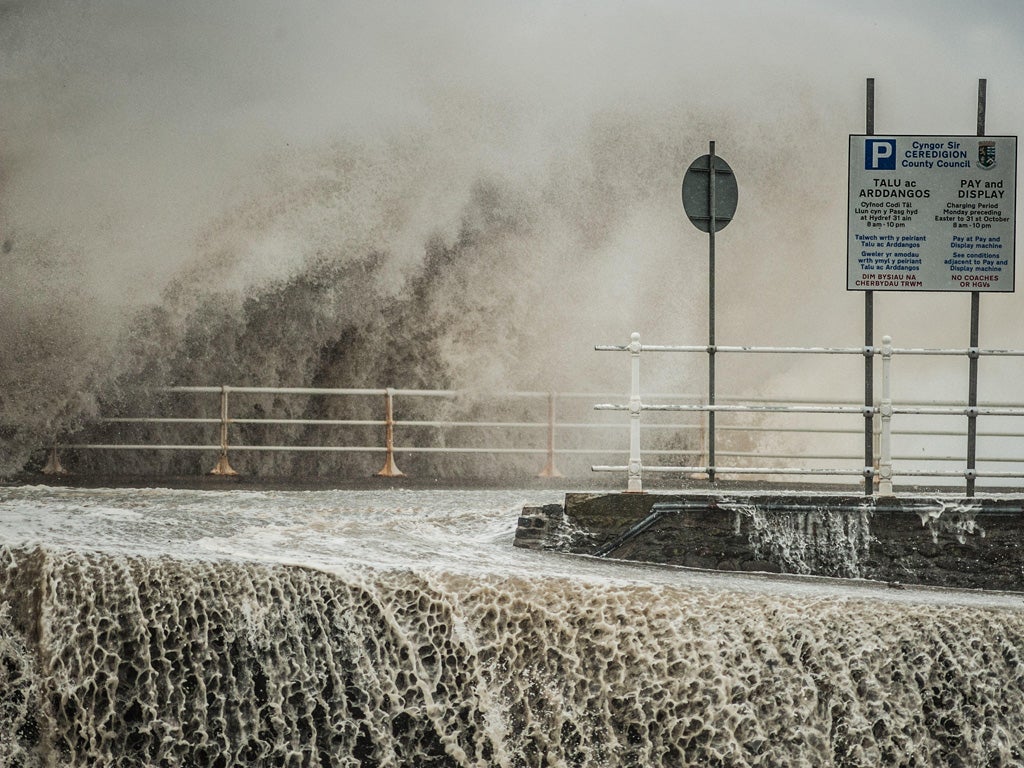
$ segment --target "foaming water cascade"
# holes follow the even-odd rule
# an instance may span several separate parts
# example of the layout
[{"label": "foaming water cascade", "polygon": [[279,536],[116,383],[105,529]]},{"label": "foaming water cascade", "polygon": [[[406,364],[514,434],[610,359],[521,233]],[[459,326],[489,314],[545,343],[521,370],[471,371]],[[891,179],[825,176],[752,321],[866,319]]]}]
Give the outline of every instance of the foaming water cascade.
[{"label": "foaming water cascade", "polygon": [[950,502],[936,499],[935,505],[923,508],[918,511],[922,526],[928,528],[932,535],[933,541],[938,542],[940,534],[951,534],[962,544],[965,540],[967,535],[974,535],[985,536],[985,530],[976,521],[977,514],[980,510],[978,504]]},{"label": "foaming water cascade", "polygon": [[780,563],[786,572],[804,574],[824,574],[846,577],[858,577],[864,575],[859,563],[868,554],[870,537],[870,510],[866,507],[854,515],[824,503],[817,506],[787,507],[783,498],[781,504],[767,506],[737,501],[723,501],[719,506],[743,516],[749,521],[749,539],[758,560]]},{"label": "foaming water cascade", "polygon": [[1019,595],[907,589],[895,591],[863,582],[833,582],[694,572],[511,549],[511,521],[522,502],[547,503],[552,494],[503,492],[219,493],[149,489],[142,492],[19,488],[1,492],[0,655],[5,684],[0,702],[0,749],[11,765],[627,766],[1022,765],[1024,734],[1024,609]]}]

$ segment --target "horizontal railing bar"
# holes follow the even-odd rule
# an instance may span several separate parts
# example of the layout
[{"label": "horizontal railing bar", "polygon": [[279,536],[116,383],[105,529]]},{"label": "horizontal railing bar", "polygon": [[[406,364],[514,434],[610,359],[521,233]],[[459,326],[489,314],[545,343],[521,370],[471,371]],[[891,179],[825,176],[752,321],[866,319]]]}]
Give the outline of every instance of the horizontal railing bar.
[{"label": "horizontal railing bar", "polygon": [[[830,476],[854,476],[863,477],[865,472],[861,469],[838,469],[816,468],[784,467],[779,468],[765,467],[723,467],[717,466],[713,468],[716,474],[760,474],[764,475],[773,474],[811,475]],[[691,472],[691,468],[681,468],[685,472]],[[670,467],[660,471],[673,471]]]},{"label": "horizontal railing bar", "polygon": [[[234,424],[357,426],[381,426],[387,423],[382,420],[285,419],[265,419],[231,418],[227,422]],[[721,425],[715,428],[720,431],[825,434],[863,434],[863,430],[848,428],[780,427],[753,425]],[[396,426],[423,426],[540,428],[549,426],[543,422],[453,422],[395,421]],[[219,424],[222,420],[215,418],[129,417],[110,417],[96,419],[101,423],[215,424]],[[584,429],[602,429],[625,430],[629,429],[629,423],[611,423],[553,422],[555,430]],[[964,437],[967,432],[948,430],[893,430],[893,436],[935,436]],[[644,423],[644,430],[665,430],[688,431],[703,429],[704,425],[697,423],[674,423],[670,424]],[[977,431],[977,437],[1008,438],[1024,438],[1023,432],[989,432]],[[964,415],[961,410],[951,415]]]},{"label": "horizontal railing bar", "polygon": [[[418,420],[410,421],[394,420],[395,426],[418,427],[451,427],[455,428],[476,427],[499,428],[542,428],[547,429],[550,425],[546,422],[527,422],[481,421],[477,422],[471,421],[438,421]],[[557,422],[553,426],[558,427]]]},{"label": "horizontal railing bar", "polygon": [[[673,352],[696,353],[737,353],[800,354],[827,354],[864,355],[874,351],[871,347],[790,347],[714,345],[650,345],[644,344],[639,347],[639,352]],[[630,345],[595,345],[595,351],[631,351]]]},{"label": "horizontal railing bar", "polygon": [[952,471],[934,470],[906,470],[897,472],[894,468],[894,476],[915,477],[954,477],[959,478],[972,476],[980,478],[986,477],[997,478],[1024,478],[1024,472],[1007,472],[993,471],[973,470],[969,472],[966,470]]},{"label": "horizontal railing bar", "polygon": [[[368,395],[381,396],[387,393],[387,389],[290,388],[218,386],[182,386],[157,388],[161,392],[220,394],[223,390],[229,393],[302,394],[341,395]],[[577,392],[513,391],[489,396],[481,399],[497,399],[508,397],[546,398],[553,395],[558,399],[589,399],[626,396],[619,392],[597,392],[589,393]],[[742,396],[718,394],[715,400],[722,402],[814,404],[826,402],[819,398]],[[464,390],[434,390],[392,389],[392,395],[412,396],[416,395],[454,397],[472,392]],[[703,397],[697,394],[649,393],[645,396],[651,399],[688,400],[698,403],[703,402]],[[901,398],[900,402],[908,406],[922,405],[934,403],[934,399],[920,400]],[[1007,401],[990,401],[987,407],[1012,407],[1018,404]],[[852,399],[834,404],[856,406],[859,401]],[[1024,350],[1018,354],[1024,357]]]},{"label": "horizontal railing bar", "polygon": [[484,448],[462,447],[439,447],[433,446],[409,447],[395,446],[393,450],[397,453],[477,453],[500,454],[518,454],[541,455],[548,453],[545,448]]},{"label": "horizontal railing bar", "polygon": [[[882,347],[804,347],[780,346],[708,345],[655,345],[643,344],[639,346],[639,352],[734,353],[803,354],[882,355]],[[968,348],[893,348],[889,351],[894,355],[994,356],[1024,357],[1024,350]],[[631,352],[631,345],[595,345],[595,351]]]},{"label": "horizontal railing bar", "polygon": [[1024,416],[1024,408],[997,408],[985,406],[972,407],[962,406],[943,407],[939,406],[931,407],[915,407],[893,406],[893,414],[908,415],[942,415],[965,416],[973,415],[982,416]]},{"label": "horizontal railing bar", "polygon": [[218,451],[222,448],[218,445],[180,445],[158,444],[88,444],[70,443],[57,446],[63,449],[84,450],[179,450]]},{"label": "horizontal railing bar", "polygon": [[[782,397],[753,397],[724,395],[716,397],[716,401],[723,402],[790,404],[799,404],[846,405],[863,407],[863,403],[858,399],[838,400],[824,400],[820,398]],[[945,402],[951,405],[959,402],[959,400],[916,399],[899,397],[892,400],[906,406],[940,405]],[[1020,401],[1015,402],[990,400],[985,402],[987,407],[1021,407]],[[645,394],[644,398],[649,400],[664,399],[658,396]],[[704,398],[692,398],[694,403],[704,403]],[[876,397],[875,408],[880,404]],[[616,394],[617,397],[627,397],[621,394]]]},{"label": "horizontal railing bar", "polygon": [[[556,452],[558,456],[565,455],[622,455],[628,452],[620,448],[559,448]],[[661,455],[699,455],[701,451],[694,449],[643,449],[642,455],[648,456]],[[403,449],[395,448],[396,452]]]},{"label": "horizontal railing bar", "polygon": [[[222,448],[217,445],[120,444],[72,444],[59,444],[60,449],[87,450],[177,450],[216,451]],[[378,446],[317,446],[295,445],[247,445],[233,444],[229,447],[232,452],[241,450],[254,451],[294,451],[305,452],[314,451],[337,452],[384,452],[386,448]],[[393,451],[405,453],[441,453],[445,452],[478,453],[521,453],[542,454],[547,452],[545,448],[489,448],[446,446],[411,446],[407,447],[395,446]],[[622,449],[559,449],[558,454],[596,455],[600,454],[615,455],[623,453]],[[676,455],[699,454],[699,451],[681,450],[644,450],[644,455]]]},{"label": "horizontal railing bar", "polygon": [[[716,396],[716,401],[722,401],[744,403],[792,404],[803,405],[811,404],[852,406],[863,407],[863,402],[854,399],[844,400],[824,400],[820,398],[720,396]],[[893,397],[893,401],[898,402],[905,406],[926,406],[931,405],[940,406],[945,403],[952,407],[961,401],[953,399],[949,400],[900,398]],[[985,407],[1021,407],[1020,401],[1015,402],[990,400],[985,402]],[[652,395],[644,395],[645,399],[653,401],[657,398]],[[693,403],[698,404],[705,401],[700,398],[695,398]],[[876,397],[875,408],[880,404]]]},{"label": "horizontal railing bar", "polygon": [[[788,433],[837,435],[852,434],[863,435],[863,429],[849,428],[803,427],[780,427],[757,425],[717,425],[715,431]],[[892,436],[931,436],[966,437],[966,431],[942,430],[907,430],[893,429]],[[625,430],[629,428],[629,423],[606,423],[596,424],[555,422],[555,428],[586,429],[600,429],[613,428]],[[697,430],[706,428],[703,424],[661,424],[646,422],[642,425],[644,430]],[[1024,432],[985,432],[978,430],[977,437],[1000,437],[1017,438],[1024,437]]]},{"label": "horizontal railing bar", "polygon": [[388,389],[357,389],[284,387],[266,387],[226,385],[222,386],[184,386],[160,387],[155,390],[164,393],[199,393],[220,394],[224,392],[231,394],[281,394],[304,395],[346,395],[383,396],[387,394]]},{"label": "horizontal railing bar", "polygon": [[792,347],[786,346],[774,347],[770,346],[762,347],[757,346],[713,345],[712,349],[717,353],[794,354],[823,354],[856,355],[863,356],[866,352],[865,347]]},{"label": "horizontal railing bar", "polygon": [[[788,467],[772,468],[705,466],[648,466],[644,465],[643,472],[666,473],[697,474],[706,473],[710,470],[714,471],[716,475],[735,474],[771,474],[856,476],[863,477],[865,473],[862,469],[847,469],[801,468]],[[591,466],[592,471],[624,472],[628,470],[628,466]]]},{"label": "horizontal railing bar", "polygon": [[[867,412],[877,413],[879,408],[874,408],[851,406],[792,406],[770,405],[746,406],[724,405],[680,405],[658,404],[641,404],[639,409],[652,411],[748,413],[809,413],[832,414],[855,414],[863,416]],[[629,405],[604,403],[595,405],[594,410],[627,411],[631,410]]]},{"label": "horizontal railing bar", "polygon": [[767,458],[776,459],[806,459],[851,461],[860,458],[855,454],[826,454],[784,453],[749,451],[728,451],[716,450],[716,456],[735,458],[746,458],[763,459]]},{"label": "horizontal railing bar", "polygon": [[165,423],[169,424],[180,423],[192,424],[203,423],[211,423],[218,424],[222,421],[218,418],[187,418],[165,417],[103,417],[95,420],[100,423]]},{"label": "horizontal railing bar", "polygon": [[[596,423],[566,422],[554,422],[554,427],[561,430],[576,429],[582,430],[593,429],[605,429],[628,430],[630,424],[621,422],[600,422]],[[673,423],[644,423],[644,429],[659,430],[697,430],[703,427],[698,423],[687,423],[683,424]]]},{"label": "horizontal railing bar", "polygon": [[[345,426],[381,426],[387,423],[382,420],[286,419],[229,418],[227,423],[236,424],[310,425]],[[841,428],[807,427],[781,427],[754,425],[723,425],[716,428],[721,431],[752,432],[774,432],[825,434],[862,434],[864,430]],[[510,422],[394,421],[396,426],[500,427],[533,428],[548,427],[546,422]],[[95,420],[100,423],[216,424],[222,421],[216,418],[130,417],[105,417]],[[607,429],[624,430],[629,428],[628,423],[612,423],[553,422],[555,429]],[[965,431],[942,430],[893,430],[892,435],[915,436],[939,436],[962,437],[966,435]],[[701,423],[644,423],[644,430],[696,430],[705,428]],[[978,431],[977,437],[998,437],[1017,438],[1024,437],[1023,432],[986,432]],[[978,415],[1011,415],[990,412],[983,408],[978,408]],[[938,415],[965,415],[963,408]],[[932,413],[918,414],[893,408],[895,413],[907,413],[911,415],[937,415]],[[602,408],[602,410],[628,410],[628,406],[619,406],[614,409]],[[1024,415],[1024,410],[1014,411],[1013,415]]]},{"label": "horizontal railing bar", "polygon": [[387,423],[382,420],[343,420],[321,419],[263,419],[241,418],[228,418],[227,422],[233,424],[265,424],[288,425],[316,425],[339,426],[382,426]]},{"label": "horizontal railing bar", "polygon": [[233,444],[229,447],[232,452],[239,451],[277,451],[286,452],[290,451],[305,452],[364,452],[383,453],[386,449],[382,446],[293,446],[289,445],[279,446],[273,446],[239,445]]},{"label": "horizontal railing bar", "polygon": [[[962,456],[958,457],[952,456],[894,456],[892,460],[903,462],[944,462],[959,463],[963,464],[966,459]],[[1024,457],[1017,458],[1009,457],[976,457],[976,461],[982,463],[1019,463],[1024,464]]]},{"label": "horizontal railing bar", "polygon": [[[164,393],[220,394],[224,392],[231,394],[272,394],[330,396],[385,396],[389,390],[385,388],[314,388],[292,387],[271,387],[220,385],[182,385],[184,386],[158,387],[152,391]],[[482,400],[501,399],[511,397],[545,399],[553,395],[561,399],[591,399],[595,397],[613,396],[619,394],[614,392],[604,393],[545,391],[513,391],[490,393],[484,393],[473,390],[411,389],[392,388],[391,394],[397,396],[424,396],[453,398],[460,397]],[[667,393],[663,397],[686,399],[698,396],[685,394]]]},{"label": "horizontal railing bar", "polygon": [[[469,397],[484,399],[491,399],[507,397],[546,398],[553,394],[549,391],[514,391],[494,393],[482,393],[470,390],[415,389],[388,388],[324,388],[244,386],[224,385],[222,386],[187,386],[157,387],[155,391],[166,393],[199,393],[218,394],[225,392],[232,394],[273,394],[327,396],[383,396],[389,393],[396,396]],[[558,393],[566,397],[583,397],[585,393]]]},{"label": "horizontal railing bar", "polygon": [[989,356],[996,357],[1000,356],[1019,357],[1024,356],[1024,350],[998,349],[977,349],[965,348],[959,349],[955,348],[949,349],[909,348],[893,348],[891,353],[902,355],[935,356]]},{"label": "horizontal railing bar", "polygon": [[[644,466],[642,471],[654,473],[705,474],[711,469],[718,475],[735,474],[754,474],[864,476],[865,471],[854,469],[803,468],[787,467],[774,468],[766,467],[729,467],[717,466],[713,467],[697,466]],[[979,478],[1024,478],[1024,472],[1009,472],[976,470],[969,472],[965,470],[954,471],[932,470],[912,470],[898,471],[894,469],[893,477],[943,477],[958,478],[972,476]],[[618,466],[595,465],[591,467],[592,471],[601,472],[628,472],[628,467],[624,465]]]},{"label": "horizontal railing bar", "polygon": [[[394,453],[509,453],[532,454],[546,454],[546,448],[485,448],[463,447],[411,447],[393,446]],[[347,451],[386,452],[384,447],[315,446],[261,446],[237,445],[231,444],[231,451],[321,451]]]},{"label": "horizontal railing bar", "polygon": [[[66,444],[58,447],[72,449],[125,450],[219,450],[220,446],[212,445],[119,444]],[[358,451],[380,452],[383,448],[376,446],[326,446],[284,445],[253,445],[231,444],[231,450],[270,451]],[[534,448],[489,448],[446,446],[394,446],[395,452],[489,452],[544,453],[546,449]],[[802,458],[800,454],[733,452],[723,451],[718,455],[734,457],[788,458]],[[642,455],[654,456],[673,455],[701,455],[700,449],[643,449]],[[557,450],[559,454],[622,454],[622,449],[575,449],[565,448]],[[806,458],[835,459],[853,459],[855,456],[811,456]]]},{"label": "horizontal railing bar", "polygon": [[[785,453],[750,451],[727,451],[717,450],[716,456],[735,458],[772,459],[803,459],[849,461],[854,461],[862,457],[857,454]],[[958,462],[963,463],[963,457],[935,456],[893,456],[893,461],[910,462]],[[641,455],[701,455],[701,450],[642,450]],[[1024,457],[1019,458],[1005,457],[977,457],[976,461],[980,463],[1024,463]]]},{"label": "horizontal railing bar", "polygon": [[[775,452],[739,451],[724,451],[718,450],[715,455],[732,458],[777,459],[810,459],[821,460],[854,461],[862,457],[857,454],[779,453]],[[964,462],[963,457],[938,456],[921,456],[893,456],[894,461],[909,462]],[[703,451],[696,449],[641,449],[641,455],[701,455]],[[1017,458],[1009,457],[977,457],[976,461],[983,463],[1024,463],[1024,457]],[[559,453],[625,453],[627,451],[611,449],[601,450],[577,449],[573,451],[559,449]]]}]

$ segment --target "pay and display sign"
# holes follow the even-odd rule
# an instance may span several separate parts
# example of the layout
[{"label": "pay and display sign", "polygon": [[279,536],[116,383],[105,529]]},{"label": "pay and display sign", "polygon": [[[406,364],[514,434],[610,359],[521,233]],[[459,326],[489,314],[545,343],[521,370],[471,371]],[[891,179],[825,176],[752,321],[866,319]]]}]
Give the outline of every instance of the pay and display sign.
[{"label": "pay and display sign", "polygon": [[851,135],[849,149],[848,257],[847,290],[1009,292],[1014,291],[1016,182],[1016,136],[877,136]]}]

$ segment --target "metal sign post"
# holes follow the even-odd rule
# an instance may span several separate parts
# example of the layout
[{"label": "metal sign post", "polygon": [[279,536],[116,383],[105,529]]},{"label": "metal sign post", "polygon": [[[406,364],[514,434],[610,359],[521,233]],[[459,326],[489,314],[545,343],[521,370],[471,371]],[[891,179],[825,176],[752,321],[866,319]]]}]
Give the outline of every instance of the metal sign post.
[{"label": "metal sign post", "polygon": [[975,495],[976,465],[979,313],[981,293],[1014,292],[1015,277],[1017,137],[985,135],[986,79],[978,80],[977,135],[876,135],[874,128],[874,81],[868,80],[866,134],[849,136],[847,289],[865,292],[865,478],[873,475],[870,425],[873,418],[872,323],[874,291],[971,292],[967,426],[966,495]]},{"label": "metal sign post", "polygon": [[700,157],[691,164],[684,176],[682,187],[682,201],[688,217],[695,226],[709,235],[709,261],[708,278],[709,300],[708,341],[708,402],[707,459],[707,472],[710,483],[715,481],[715,351],[715,234],[732,220],[738,202],[738,190],[735,177],[729,165],[722,159],[716,156],[714,141],[709,141],[709,154]]},{"label": "metal sign post", "polygon": [[[980,313],[980,292],[976,290],[971,293],[969,349],[969,365],[967,445],[966,471],[965,476],[966,484],[965,491],[967,497],[975,496],[976,469],[978,356]],[[987,79],[979,79],[978,90],[977,121],[977,133],[979,137],[985,136],[985,128]]]},{"label": "metal sign post", "polygon": [[[874,448],[873,432],[874,420],[873,402],[874,398],[873,389],[874,370],[873,365],[873,291],[867,290],[864,294],[864,320],[865,394],[864,400],[865,432],[864,436],[865,454],[865,468],[864,493],[869,496],[873,494]],[[866,135],[874,135],[874,78],[868,78],[866,86]]]}]

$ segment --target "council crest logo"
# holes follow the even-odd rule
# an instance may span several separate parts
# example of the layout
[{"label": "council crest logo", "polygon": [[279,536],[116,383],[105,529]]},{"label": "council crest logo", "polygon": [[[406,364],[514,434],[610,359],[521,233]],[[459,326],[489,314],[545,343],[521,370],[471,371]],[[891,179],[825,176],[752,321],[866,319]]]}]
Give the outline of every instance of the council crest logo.
[{"label": "council crest logo", "polygon": [[984,169],[988,169],[993,168],[996,164],[996,143],[993,141],[980,141],[978,144],[978,157],[977,166]]}]

